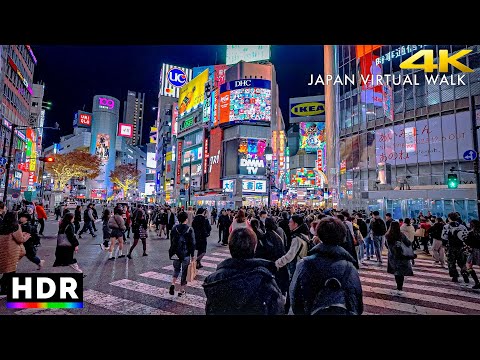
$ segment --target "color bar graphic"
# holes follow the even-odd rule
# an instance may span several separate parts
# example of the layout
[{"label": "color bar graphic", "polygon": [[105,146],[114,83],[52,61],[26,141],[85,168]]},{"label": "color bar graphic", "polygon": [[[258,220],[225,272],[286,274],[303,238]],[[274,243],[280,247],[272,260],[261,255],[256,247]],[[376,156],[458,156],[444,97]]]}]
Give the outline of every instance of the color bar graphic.
[{"label": "color bar graphic", "polygon": [[83,308],[83,302],[49,302],[51,303],[45,302],[7,302],[5,307],[12,309],[27,309],[32,308],[55,309],[68,309]]}]

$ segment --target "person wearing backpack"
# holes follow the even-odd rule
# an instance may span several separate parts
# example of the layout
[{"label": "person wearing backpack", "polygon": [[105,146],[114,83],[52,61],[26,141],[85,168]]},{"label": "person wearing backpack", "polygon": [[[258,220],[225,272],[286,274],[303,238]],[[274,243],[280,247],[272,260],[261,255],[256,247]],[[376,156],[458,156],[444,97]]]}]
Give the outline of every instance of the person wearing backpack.
[{"label": "person wearing backpack", "polygon": [[290,287],[290,295],[292,310],[295,315],[361,315],[363,311],[363,299],[361,283],[358,272],[354,265],[355,259],[340,245],[345,242],[348,230],[341,220],[331,217],[327,217],[319,221],[316,229],[317,235],[323,243],[317,245],[310,251],[309,255],[298,262]]},{"label": "person wearing backpack", "polygon": [[273,262],[263,259],[254,258],[257,241],[255,233],[250,228],[237,228],[229,235],[228,244],[232,258],[226,259],[219,264],[216,271],[205,278],[203,286],[207,300],[205,309],[206,315],[280,315],[284,313],[285,298],[282,294],[274,276],[276,269]]},{"label": "person wearing backpack", "polygon": [[169,257],[173,262],[174,272],[169,290],[169,295],[174,295],[175,291],[175,286],[177,279],[181,272],[180,290],[178,294],[179,297],[184,296],[186,292],[185,287],[187,283],[187,272],[190,261],[195,261],[194,255],[195,251],[195,234],[192,228],[187,224],[188,220],[188,214],[183,211],[178,214],[178,220],[180,224],[174,226],[171,232],[171,244],[169,250]]},{"label": "person wearing backpack", "polygon": [[440,264],[442,268],[445,268],[445,250],[441,239],[443,228],[445,224],[442,217],[438,216],[435,223],[430,229],[429,234],[432,240],[432,255],[434,259],[434,264]]},{"label": "person wearing backpack", "polygon": [[375,253],[377,260],[377,265],[381,266],[382,262],[382,256],[381,258],[382,252],[384,239],[384,235],[385,235],[387,231],[385,222],[380,217],[378,211],[374,211],[373,214],[374,217],[370,223],[370,230],[373,241]]},{"label": "person wearing backpack", "polygon": [[468,234],[468,230],[464,225],[460,224],[458,214],[452,212],[448,214],[448,223],[443,228],[441,237],[444,242],[444,246],[446,246],[448,250],[447,258],[448,264],[449,274],[452,278],[452,282],[458,282],[459,273],[456,267],[456,263],[460,267],[462,276],[465,283],[469,283],[469,278],[466,266],[466,257],[463,249],[465,245],[464,240]]},{"label": "person wearing backpack", "polygon": [[309,230],[304,221],[304,217],[296,214],[291,216],[289,222],[289,226],[292,239],[291,245],[287,253],[283,256],[274,262],[278,269],[288,265],[288,271],[289,269],[290,279],[295,271],[297,261],[307,255],[309,248],[313,248],[314,243],[308,237]]}]

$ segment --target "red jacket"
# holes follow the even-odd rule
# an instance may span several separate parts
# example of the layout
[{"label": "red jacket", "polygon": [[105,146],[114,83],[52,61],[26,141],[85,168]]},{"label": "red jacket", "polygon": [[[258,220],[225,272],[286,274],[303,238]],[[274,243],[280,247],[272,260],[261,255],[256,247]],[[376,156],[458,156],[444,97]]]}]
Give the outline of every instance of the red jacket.
[{"label": "red jacket", "polygon": [[37,214],[38,219],[47,219],[47,215],[42,205],[36,205],[35,209]]}]

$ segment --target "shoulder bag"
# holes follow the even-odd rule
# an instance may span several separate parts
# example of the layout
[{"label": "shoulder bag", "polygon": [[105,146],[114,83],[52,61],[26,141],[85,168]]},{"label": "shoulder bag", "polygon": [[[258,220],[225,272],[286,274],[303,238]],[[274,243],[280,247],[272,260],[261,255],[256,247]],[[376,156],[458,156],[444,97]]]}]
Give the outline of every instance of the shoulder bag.
[{"label": "shoulder bag", "polygon": [[59,233],[57,236],[57,246],[60,247],[71,247],[72,245],[68,239],[68,238],[65,232],[63,233]]},{"label": "shoulder bag", "polygon": [[401,258],[411,259],[415,259],[416,258],[416,254],[414,252],[412,247],[411,246],[407,246],[403,241],[397,241],[397,245],[398,253]]}]

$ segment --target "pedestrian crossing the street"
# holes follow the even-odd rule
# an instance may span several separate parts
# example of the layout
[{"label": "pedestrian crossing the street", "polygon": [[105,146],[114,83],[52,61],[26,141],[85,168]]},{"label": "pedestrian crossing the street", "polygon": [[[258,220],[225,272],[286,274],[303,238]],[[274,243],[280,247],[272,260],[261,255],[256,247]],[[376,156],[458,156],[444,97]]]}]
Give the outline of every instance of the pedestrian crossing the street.
[{"label": "pedestrian crossing the street", "polygon": [[[451,282],[447,269],[433,263],[430,257],[419,255],[413,267],[414,276],[405,277],[403,291],[397,291],[394,275],[386,273],[387,257],[382,255],[383,264],[379,265],[373,260],[364,262],[359,271],[363,291],[364,315],[452,315],[473,314],[480,315],[480,292],[471,289],[473,284],[455,283]],[[179,281],[174,295],[170,295],[169,288],[173,273],[173,264],[138,274],[135,280],[124,278],[110,282],[108,287],[100,290],[86,289],[84,293],[84,302],[87,308],[94,307],[108,314],[137,315],[183,315],[188,314],[201,315],[205,313],[206,298],[202,286],[205,277],[214,272],[220,262],[230,257],[228,248],[218,247],[202,258],[203,268],[198,269],[196,280],[187,283],[186,294],[181,297],[177,295]],[[61,315],[82,314],[81,308],[75,311],[59,309],[25,309],[14,312],[18,315]]]}]

